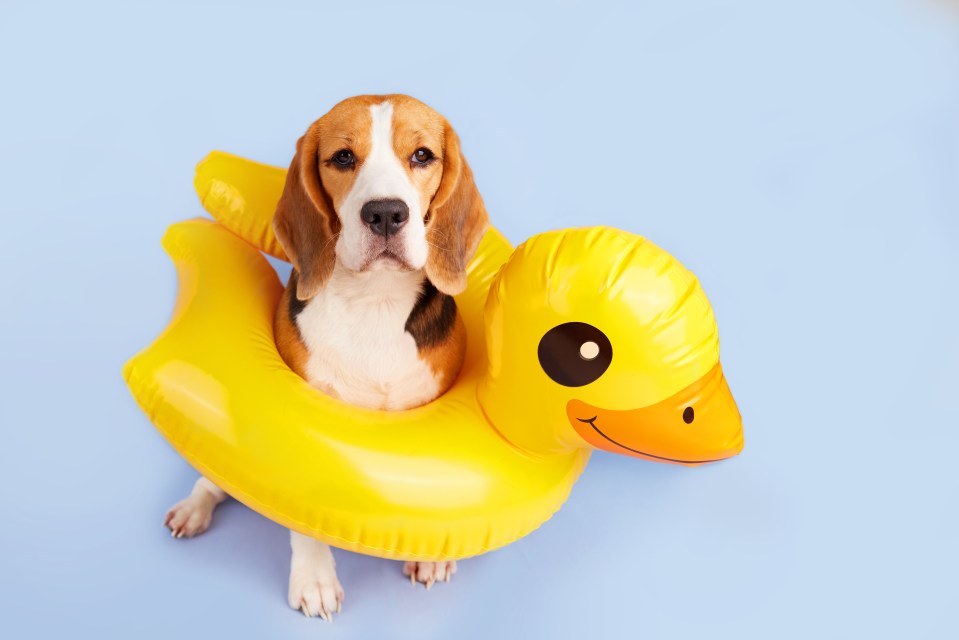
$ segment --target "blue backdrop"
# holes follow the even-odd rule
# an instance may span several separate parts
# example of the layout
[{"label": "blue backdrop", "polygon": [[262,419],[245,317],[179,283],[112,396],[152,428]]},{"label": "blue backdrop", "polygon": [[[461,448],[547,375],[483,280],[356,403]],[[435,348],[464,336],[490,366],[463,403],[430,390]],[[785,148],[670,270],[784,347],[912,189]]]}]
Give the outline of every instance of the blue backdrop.
[{"label": "blue backdrop", "polygon": [[[4,3],[0,12],[0,190],[3,248],[0,252],[0,501],[0,635],[6,637],[415,638],[680,638],[941,637],[955,634],[959,532],[957,279],[959,268],[959,13],[948,0],[766,1],[484,3],[455,8],[447,3],[230,3]],[[196,475],[154,431],[121,382],[120,366],[165,326],[175,294],[175,274],[158,242],[167,224],[202,212],[191,187],[193,164],[214,147],[285,166],[305,126],[343,97],[367,92],[409,92],[446,114],[458,130],[494,222],[514,242],[553,227],[604,223],[649,236],[699,274],[719,318],[725,369],[745,419],[746,449],[740,458],[694,470],[597,453],[562,511],[534,534],[500,551],[463,562],[452,584],[411,588],[397,563],[339,552],[346,607],[332,625],[296,614],[285,604],[289,551],[286,531],[233,502],[218,511],[211,531],[195,540],[172,540],[161,524],[166,507],[187,493]]]}]

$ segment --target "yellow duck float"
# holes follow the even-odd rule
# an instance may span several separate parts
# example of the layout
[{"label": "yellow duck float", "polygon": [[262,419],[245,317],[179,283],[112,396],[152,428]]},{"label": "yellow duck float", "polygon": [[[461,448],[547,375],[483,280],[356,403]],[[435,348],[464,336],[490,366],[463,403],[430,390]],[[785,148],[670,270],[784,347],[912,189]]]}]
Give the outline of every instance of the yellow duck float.
[{"label": "yellow duck float", "polygon": [[437,400],[416,409],[394,412],[359,409],[322,394],[290,370],[278,354],[273,337],[273,315],[284,287],[260,251],[285,259],[272,231],[271,218],[283,186],[286,171],[215,151],[198,165],[195,184],[203,205],[218,222],[196,219],[171,225],[162,242],[178,271],[179,293],[170,324],[154,343],[127,363],[123,373],[135,398],[163,435],[195,468],[241,502],[282,525],[344,549],[398,560],[455,559],[483,554],[528,534],[560,508],[595,448],[662,462],[698,465],[734,456],[743,448],[742,421],[720,367],[718,334],[711,307],[696,278],[666,252],[639,236],[602,226],[541,233],[514,250],[499,232],[490,228],[468,270],[468,288],[456,298],[470,337],[465,364],[454,386]]}]

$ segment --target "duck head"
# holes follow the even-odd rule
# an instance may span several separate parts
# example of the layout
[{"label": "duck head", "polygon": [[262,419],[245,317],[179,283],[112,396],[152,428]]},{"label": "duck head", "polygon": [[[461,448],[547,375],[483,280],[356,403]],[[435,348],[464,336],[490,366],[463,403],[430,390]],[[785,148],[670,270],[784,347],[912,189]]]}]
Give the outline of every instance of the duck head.
[{"label": "duck head", "polygon": [[480,403],[492,425],[515,446],[535,454],[555,454],[590,447],[657,461],[697,466],[737,455],[744,445],[741,418],[719,363],[719,339],[712,309],[695,276],[664,251],[640,236],[602,226],[538,234],[517,248],[492,283],[485,311],[489,367],[477,390]]}]

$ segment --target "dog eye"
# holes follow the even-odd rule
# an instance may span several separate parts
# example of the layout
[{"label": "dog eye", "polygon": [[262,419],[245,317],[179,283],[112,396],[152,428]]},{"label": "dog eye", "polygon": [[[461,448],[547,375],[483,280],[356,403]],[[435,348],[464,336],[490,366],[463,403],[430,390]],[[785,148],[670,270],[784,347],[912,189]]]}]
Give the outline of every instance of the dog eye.
[{"label": "dog eye", "polygon": [[592,383],[604,374],[610,365],[612,358],[612,346],[606,335],[599,329],[587,323],[569,322],[555,326],[545,333],[538,346],[538,359],[545,373],[555,382],[563,386],[578,387]]},{"label": "dog eye", "polygon": [[426,148],[420,148],[415,151],[411,157],[411,164],[416,165],[425,165],[435,158],[433,152]]},{"label": "dog eye", "polygon": [[342,167],[347,167],[351,166],[355,163],[355,159],[351,151],[344,149],[335,153],[332,159],[334,163]]}]

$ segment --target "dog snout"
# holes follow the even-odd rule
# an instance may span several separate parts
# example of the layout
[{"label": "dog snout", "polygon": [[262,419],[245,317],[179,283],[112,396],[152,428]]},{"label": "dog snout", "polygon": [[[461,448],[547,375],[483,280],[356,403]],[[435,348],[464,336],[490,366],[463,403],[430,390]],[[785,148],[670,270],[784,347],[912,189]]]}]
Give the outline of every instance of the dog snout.
[{"label": "dog snout", "polygon": [[394,198],[371,200],[363,205],[360,212],[361,220],[376,234],[386,236],[394,235],[405,225],[409,218],[409,206],[402,200]]}]

